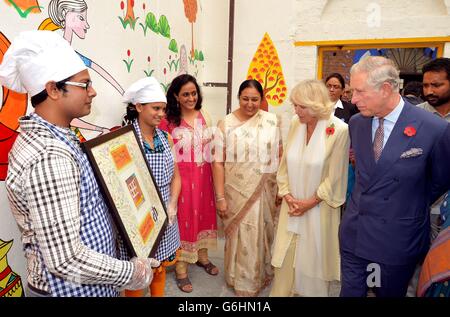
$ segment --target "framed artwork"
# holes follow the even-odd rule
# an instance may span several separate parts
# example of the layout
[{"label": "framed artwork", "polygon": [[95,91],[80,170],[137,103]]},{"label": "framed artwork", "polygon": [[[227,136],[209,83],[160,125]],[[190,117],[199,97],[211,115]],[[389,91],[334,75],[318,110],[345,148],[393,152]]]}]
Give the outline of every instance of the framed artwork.
[{"label": "framed artwork", "polygon": [[153,256],[166,227],[168,221],[167,212],[162,197],[135,131],[131,124],[115,131],[82,143],[82,147],[88,157],[109,209],[131,256],[135,256],[145,258]]}]

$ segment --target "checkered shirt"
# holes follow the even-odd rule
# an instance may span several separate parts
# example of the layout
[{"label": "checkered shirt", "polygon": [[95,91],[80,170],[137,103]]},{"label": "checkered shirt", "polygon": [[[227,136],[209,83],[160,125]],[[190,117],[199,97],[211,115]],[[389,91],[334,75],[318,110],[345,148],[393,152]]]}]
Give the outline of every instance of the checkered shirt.
[{"label": "checkered shirt", "polygon": [[[174,160],[168,140],[167,134],[159,129],[156,129],[156,134],[161,141],[164,147],[164,151],[161,153],[150,153],[149,151],[145,151],[146,157],[151,169],[153,175],[158,186],[165,204],[168,204],[170,197],[170,186],[174,171]],[[162,261],[167,259],[174,254],[181,244],[178,226],[178,222],[176,220],[172,225],[168,225],[158,246],[155,256],[154,256],[157,260]],[[144,149],[144,141],[137,120],[132,123]]]},{"label": "checkered shirt", "polygon": [[89,163],[79,145],[79,141],[70,129],[59,128],[47,122],[33,112],[29,117],[23,117],[19,120],[21,131],[9,155],[9,165],[6,186],[12,212],[22,232],[22,240],[28,265],[28,283],[38,289],[47,292],[52,296],[118,296],[117,287],[121,287],[130,281],[133,271],[133,265],[129,262],[117,260],[118,246],[114,227]]}]

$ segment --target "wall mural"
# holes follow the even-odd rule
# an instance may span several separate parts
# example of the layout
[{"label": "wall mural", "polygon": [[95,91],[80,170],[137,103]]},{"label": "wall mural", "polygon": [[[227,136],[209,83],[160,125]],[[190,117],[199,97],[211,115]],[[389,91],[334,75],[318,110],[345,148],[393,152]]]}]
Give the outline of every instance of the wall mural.
[{"label": "wall mural", "polygon": [[[64,32],[63,36],[71,45],[74,33],[79,39],[85,39],[87,31],[90,27],[87,18],[87,14],[88,6],[84,0],[67,0],[65,1],[51,0],[48,7],[49,18],[44,20],[39,27],[39,30],[49,30],[54,31],[62,28]],[[102,67],[94,61],[77,51],[77,53],[83,61],[87,67],[96,72],[115,88],[123,96],[124,90],[119,83],[115,80],[113,76]],[[108,128],[99,126],[80,119],[74,119],[71,124],[74,128],[75,132],[83,142],[85,140],[79,129],[84,129],[92,131],[97,131],[102,133],[106,133],[110,131]]]},{"label": "wall mural", "polygon": [[[19,125],[18,122],[19,117],[25,115],[27,107],[27,94],[20,94],[10,90],[2,86],[2,101],[0,111],[0,181],[4,181],[6,177],[8,162],[8,154],[18,134],[17,130]],[[2,62],[4,54],[10,45],[10,42],[2,32],[0,32],[0,63]]]},{"label": "wall mural", "polygon": [[[171,27],[168,17],[163,14],[157,15],[148,8],[146,1],[142,1],[140,6],[136,8],[134,0],[119,1],[123,16],[119,18],[124,30],[136,31],[141,30],[144,37],[152,36],[159,36],[167,40],[167,56],[165,60],[158,61],[151,56],[138,56],[132,47],[125,47],[123,51],[123,64],[129,74],[137,71],[146,76],[155,76],[155,71],[162,75],[158,76],[162,87],[166,92],[172,79],[181,74],[190,73],[197,77],[201,65],[205,60],[204,53],[194,47],[194,24],[199,13],[196,0],[192,1],[183,1],[186,20],[191,26],[191,48],[189,54],[185,44],[179,45],[179,41],[172,37]],[[67,0],[63,1],[53,0],[48,1],[48,8],[44,8],[37,0],[4,0],[11,8],[24,14],[48,12],[48,17],[43,20],[38,29],[51,31],[62,30],[65,39],[72,45],[74,35],[83,41],[90,27],[88,21],[88,6],[85,0]],[[24,94],[19,94],[2,87],[2,102],[0,110],[0,181],[5,181],[7,169],[7,156],[18,134],[18,119],[26,114],[28,97]],[[76,51],[85,64],[103,78],[121,95],[125,92],[120,83],[103,67],[85,55]],[[74,131],[82,142],[86,140],[79,129],[93,131],[100,134],[108,133],[111,129],[80,119],[76,119],[71,122]],[[0,32],[0,62],[10,43],[6,36]],[[135,58],[146,58],[147,65],[146,69],[134,69]],[[141,18],[134,13],[142,14],[146,18]]]},{"label": "wall mural", "polygon": [[[125,1],[120,1],[120,8],[124,16],[117,16],[124,30],[128,29],[132,31],[141,30],[145,38],[150,34],[163,37],[167,39],[167,47],[170,52],[166,60],[162,69],[164,80],[160,79],[161,85],[166,92],[170,83],[171,79],[179,75],[188,73],[188,64],[193,66],[192,76],[198,76],[199,68],[199,63],[204,62],[205,58],[204,54],[201,50],[195,49],[194,42],[194,24],[196,21],[198,9],[196,0],[183,0],[185,16],[191,25],[191,49],[188,56],[184,43],[179,47],[178,42],[171,34],[171,28],[169,20],[166,15],[157,16],[154,12],[147,10],[147,6],[145,2],[142,3],[142,9],[143,19],[135,13],[141,10],[136,4],[135,0],[129,0]],[[132,73],[133,60],[133,53],[130,49],[126,49],[126,57],[122,60],[126,68],[128,73]],[[152,56],[147,56],[148,65],[147,69],[142,70],[146,76],[152,76],[155,70],[150,67]],[[137,24],[140,28],[136,28]]]},{"label": "wall mural", "polygon": [[8,5],[13,7],[17,12],[21,18],[27,18],[30,13],[40,13],[42,8],[39,4],[37,0],[4,0]]},{"label": "wall mural", "polygon": [[263,87],[265,98],[260,108],[268,112],[268,103],[274,106],[278,106],[282,105],[286,98],[287,94],[287,89],[281,64],[277,51],[268,33],[265,33],[250,64],[247,75],[247,79],[254,79],[260,82]]},{"label": "wall mural", "polygon": [[7,254],[13,245],[13,241],[4,241],[0,239],[0,297],[24,297],[22,282],[20,276],[12,270],[8,263]]},{"label": "wall mural", "polygon": [[196,0],[183,0],[185,15],[191,25],[191,40],[192,38],[191,44],[191,48],[190,55],[191,53],[191,58],[194,58],[195,54],[194,45],[194,24],[196,21],[197,11],[198,9]]},{"label": "wall mural", "polygon": [[[108,100],[116,99],[119,104],[125,87],[132,79],[147,76],[156,76],[166,91],[172,79],[179,74],[190,73],[196,76],[202,68],[205,56],[198,46],[194,46],[194,30],[196,21],[201,13],[201,7],[196,8],[194,20],[185,19],[181,1],[177,2],[180,10],[176,12],[163,1],[164,10],[157,12],[152,6],[159,7],[157,1],[131,0],[104,1],[82,0],[0,0],[0,38],[0,63],[10,45],[10,41],[21,31],[33,29],[56,31],[75,48],[83,62],[100,76],[104,88],[101,94],[109,94]],[[26,264],[21,246],[20,232],[16,225],[8,205],[6,192],[4,186],[0,188],[0,201],[4,207],[0,209],[0,251],[0,296],[24,296],[26,285]],[[11,91],[5,87],[0,87],[0,181],[5,181],[8,167],[8,154],[16,139],[19,127],[18,119],[27,113],[29,96]],[[89,122],[78,120],[72,122],[79,139],[84,140],[80,132],[90,130],[95,132],[85,132],[89,137],[112,130],[118,127],[107,128],[101,126],[100,120],[90,119]],[[96,37],[111,31],[110,22],[114,24],[115,35],[122,45],[118,47],[118,52],[111,52],[109,47],[95,48]],[[92,54],[101,52],[110,55],[104,60]],[[133,32],[138,41],[128,41],[129,32]],[[112,115],[117,115],[118,123],[123,112],[120,108],[120,113],[111,111]],[[85,49],[78,45],[87,43],[95,45],[84,45]],[[87,38],[88,42],[79,42]],[[95,33],[88,33],[95,28]]]}]

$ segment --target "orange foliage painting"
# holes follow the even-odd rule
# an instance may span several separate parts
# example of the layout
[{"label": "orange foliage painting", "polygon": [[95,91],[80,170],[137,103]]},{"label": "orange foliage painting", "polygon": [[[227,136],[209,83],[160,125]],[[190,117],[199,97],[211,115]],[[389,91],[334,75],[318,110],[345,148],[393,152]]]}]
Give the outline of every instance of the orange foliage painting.
[{"label": "orange foliage painting", "polygon": [[[27,95],[18,93],[10,90],[5,87],[1,87],[2,91],[0,95],[2,97],[0,106],[0,181],[5,180],[7,172],[8,162],[8,154],[18,134],[17,130],[19,125],[18,119],[26,113],[27,105]],[[5,53],[10,45],[9,41],[4,34],[0,31],[0,64],[2,61]]]},{"label": "orange foliage painting", "polygon": [[127,7],[125,20],[129,20],[133,21],[137,19],[135,19],[134,10],[134,0],[127,0]]},{"label": "orange foliage painting", "polygon": [[197,0],[183,0],[184,5],[185,15],[188,20],[191,24],[191,29],[192,41],[191,50],[190,55],[191,53],[191,58],[194,58],[195,54],[194,43],[194,24],[196,21],[196,17],[198,9],[197,2]]},{"label": "orange foliage painting", "polygon": [[266,111],[268,110],[268,103],[274,106],[280,106],[285,101],[287,94],[287,89],[282,69],[281,63],[279,59],[277,51],[269,35],[266,32],[253,58],[248,70],[247,79],[254,79],[260,82],[264,90],[265,99],[260,108]]},{"label": "orange foliage painting", "polygon": [[22,12],[26,11],[30,9],[30,13],[40,13],[41,11],[39,4],[37,0],[3,0],[9,5],[11,5],[19,8]]}]

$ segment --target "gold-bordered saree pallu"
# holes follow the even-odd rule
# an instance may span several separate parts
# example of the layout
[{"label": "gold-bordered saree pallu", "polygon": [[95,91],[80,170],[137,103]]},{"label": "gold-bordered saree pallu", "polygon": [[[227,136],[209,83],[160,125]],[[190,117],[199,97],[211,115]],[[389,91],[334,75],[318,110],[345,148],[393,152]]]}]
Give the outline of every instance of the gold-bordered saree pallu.
[{"label": "gold-bordered saree pallu", "polygon": [[260,290],[269,284],[273,276],[270,251],[274,237],[274,221],[277,211],[275,204],[277,191],[276,178],[276,171],[278,163],[279,130],[277,126],[277,119],[275,115],[260,110],[255,116],[243,123],[232,114],[226,116],[224,125],[226,138],[225,185],[225,193],[228,204],[227,218],[223,220],[226,240],[224,261],[226,282],[230,286],[234,287],[236,294],[242,296],[256,296]]}]

